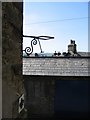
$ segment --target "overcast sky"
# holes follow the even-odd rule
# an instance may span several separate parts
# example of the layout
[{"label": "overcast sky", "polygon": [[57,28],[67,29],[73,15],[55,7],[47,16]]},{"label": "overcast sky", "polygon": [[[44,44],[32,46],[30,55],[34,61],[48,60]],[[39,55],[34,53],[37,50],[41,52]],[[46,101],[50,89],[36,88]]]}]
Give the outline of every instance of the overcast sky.
[{"label": "overcast sky", "polygon": [[[23,26],[23,34],[26,35],[42,36],[43,35],[51,36],[56,37],[52,40],[45,41],[41,41],[42,48],[45,53],[53,53],[54,51],[67,52],[67,45],[69,44],[71,39],[75,40],[76,42],[78,51],[88,51],[88,12],[88,3],[86,2],[24,2],[24,10],[23,17],[24,15]],[[30,38],[24,38],[23,41],[23,50],[26,47],[30,46]],[[34,45],[34,52],[40,52],[40,49],[38,43],[35,47]]]}]

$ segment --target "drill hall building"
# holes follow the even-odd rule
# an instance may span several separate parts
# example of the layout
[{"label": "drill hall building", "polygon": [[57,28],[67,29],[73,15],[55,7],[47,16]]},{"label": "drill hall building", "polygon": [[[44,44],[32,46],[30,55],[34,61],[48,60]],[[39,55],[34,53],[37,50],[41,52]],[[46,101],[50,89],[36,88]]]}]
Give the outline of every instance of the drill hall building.
[{"label": "drill hall building", "polygon": [[[87,117],[90,117],[89,114],[90,113],[89,106],[89,92],[90,92],[89,88],[90,82],[89,83],[90,73],[90,54],[87,52],[78,52],[76,46],[75,41],[71,40],[67,50],[68,51],[61,54],[56,52],[51,54],[42,53],[36,53],[28,54],[21,56],[19,55],[22,55],[22,46],[23,40],[22,42],[23,36],[22,38],[23,32],[23,1],[21,2],[2,2],[2,15],[2,27],[2,62],[2,118],[54,118],[59,118],[61,119],[68,118],[72,120],[75,118],[83,118],[86,120]],[[23,61],[23,64],[20,62]],[[34,44],[36,44],[35,41]],[[1,45],[0,48],[1,50]]]},{"label": "drill hall building", "polygon": [[77,52],[77,46],[75,43],[75,41],[71,40],[69,46],[68,44],[68,48],[67,52],[61,53],[55,53],[51,55],[36,53],[27,57],[23,55],[23,74],[25,90],[25,106],[27,110],[27,117],[30,118],[57,118],[63,119],[66,118],[72,119],[76,118],[85,118],[89,117],[88,104],[89,106],[88,98],[88,94],[89,90],[88,87],[90,83],[89,82],[89,78],[90,74],[89,69],[89,63],[90,58],[89,53],[85,52]]}]

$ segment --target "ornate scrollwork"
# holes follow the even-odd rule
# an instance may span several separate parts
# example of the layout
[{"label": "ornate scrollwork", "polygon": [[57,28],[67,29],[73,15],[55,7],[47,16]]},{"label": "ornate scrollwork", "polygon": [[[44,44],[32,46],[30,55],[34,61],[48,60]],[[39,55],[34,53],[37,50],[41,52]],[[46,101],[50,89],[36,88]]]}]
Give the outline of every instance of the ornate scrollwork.
[{"label": "ornate scrollwork", "polygon": [[30,55],[33,51],[33,45],[36,45],[37,43],[37,39],[34,38],[31,42],[31,49],[30,47],[26,47],[25,49],[25,53],[28,55]]},{"label": "ornate scrollwork", "polygon": [[31,48],[30,47],[26,47],[25,49],[25,53],[28,55],[32,54],[31,53]]},{"label": "ornate scrollwork", "polygon": [[37,40],[35,39],[34,38],[31,42],[31,45],[36,45],[37,44]]},{"label": "ornate scrollwork", "polygon": [[31,42],[31,47],[26,47],[25,50],[22,51],[26,51],[25,52],[29,57],[30,53],[31,55],[33,51],[33,46],[37,44],[39,41],[39,46],[42,54],[42,50],[41,45],[39,39],[44,40],[54,39],[54,37],[46,36],[36,36],[38,37],[34,36],[31,36],[23,35],[23,37],[27,37],[34,38]]}]

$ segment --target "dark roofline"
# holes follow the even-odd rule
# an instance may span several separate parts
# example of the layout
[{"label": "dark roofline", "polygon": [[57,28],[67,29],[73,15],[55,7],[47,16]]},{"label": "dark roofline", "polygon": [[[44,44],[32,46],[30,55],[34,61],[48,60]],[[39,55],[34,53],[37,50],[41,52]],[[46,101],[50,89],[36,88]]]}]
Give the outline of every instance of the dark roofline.
[{"label": "dark roofline", "polygon": [[56,59],[63,58],[90,58],[90,56],[58,56],[60,57],[52,56],[42,56],[44,57],[40,56],[41,57],[37,56],[38,57],[32,56],[23,56],[23,58],[58,58]]}]

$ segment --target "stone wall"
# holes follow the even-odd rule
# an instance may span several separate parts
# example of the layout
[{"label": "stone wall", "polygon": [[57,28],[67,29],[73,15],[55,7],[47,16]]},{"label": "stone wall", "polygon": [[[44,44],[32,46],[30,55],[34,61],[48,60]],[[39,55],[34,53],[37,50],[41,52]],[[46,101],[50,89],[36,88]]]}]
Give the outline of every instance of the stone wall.
[{"label": "stone wall", "polygon": [[[27,109],[28,113],[27,112],[28,118],[50,118],[57,117],[56,114],[61,114],[61,112],[64,114],[63,116],[67,115],[68,112],[70,118],[71,114],[70,116],[71,111],[73,113],[75,112],[74,109],[76,109],[76,113],[77,111],[78,113],[77,106],[78,108],[77,103],[79,103],[81,101],[83,101],[83,103],[79,105],[85,107],[86,104],[86,107],[84,111],[84,109],[81,111],[80,107],[79,109],[79,115],[83,111],[86,112],[87,108],[88,94],[89,91],[88,86],[90,84],[89,79],[89,77],[84,77],[86,76],[81,77],[69,76],[30,76],[24,75],[24,83],[26,92],[25,99],[25,105]],[[75,103],[77,107],[75,108],[72,107],[75,107]],[[58,111],[58,110],[62,110],[60,111],[62,112]],[[71,103],[69,102],[70,100],[71,102]],[[84,114],[81,115],[83,116],[85,113]],[[70,110],[73,109],[72,111]],[[63,102],[62,100],[63,98]],[[61,104],[60,102],[61,100]],[[76,115],[77,117],[77,114]]]},{"label": "stone wall", "polygon": [[22,39],[23,29],[22,31],[23,25],[23,3],[21,2],[3,2],[2,5],[2,93],[3,101],[2,105],[3,109],[2,110],[3,118],[8,118],[17,117],[18,111],[16,111],[13,115],[13,105],[21,94],[24,92],[23,82],[22,73],[21,74],[22,68],[21,62],[22,63],[21,53],[22,48],[21,43],[22,45]]},{"label": "stone wall", "polygon": [[32,118],[38,118],[53,117],[54,115],[54,103],[55,87],[55,82],[53,78],[51,77],[52,78],[47,77],[29,76],[24,76],[24,81],[25,79],[24,83],[26,92],[25,99],[26,99],[25,101],[25,105],[27,109],[28,119],[29,117]]}]

